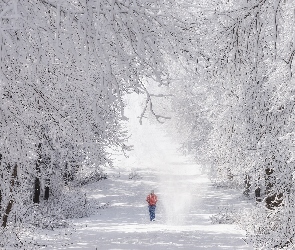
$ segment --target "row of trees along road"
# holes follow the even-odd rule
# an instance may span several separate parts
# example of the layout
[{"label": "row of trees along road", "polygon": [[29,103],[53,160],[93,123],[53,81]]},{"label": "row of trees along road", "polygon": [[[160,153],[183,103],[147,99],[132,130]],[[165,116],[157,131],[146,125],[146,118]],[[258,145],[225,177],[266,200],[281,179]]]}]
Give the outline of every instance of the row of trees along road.
[{"label": "row of trees along road", "polygon": [[241,188],[245,195],[253,196],[256,189],[256,195],[262,195],[258,199],[257,206],[249,217],[249,221],[243,225],[247,229],[248,241],[258,248],[269,249],[290,247],[294,244],[295,222],[294,172],[295,168],[294,157],[294,109],[295,105],[294,96],[294,69],[295,41],[294,25],[295,21],[294,2],[287,0],[249,0],[245,1],[211,1],[211,7],[208,3],[201,12],[205,18],[201,30],[203,35],[198,47],[204,58],[197,62],[196,74],[186,75],[185,85],[174,84],[172,92],[178,91],[177,95],[172,101],[172,107],[178,115],[177,125],[183,135],[183,141],[187,149],[195,154],[199,161],[209,163],[212,177],[218,184]]},{"label": "row of trees along road", "polygon": [[[292,0],[229,0],[215,1],[99,0],[68,1],[40,0],[10,0],[0,2],[0,57],[0,95],[1,133],[0,142],[0,208],[2,228],[25,220],[35,204],[49,207],[52,201],[61,202],[68,195],[68,208],[74,201],[66,192],[68,185],[78,185],[85,166],[98,167],[112,162],[107,150],[111,147],[127,150],[125,143],[126,133],[120,124],[125,118],[122,97],[126,94],[133,92],[146,95],[146,102],[140,117],[140,123],[148,109],[160,123],[167,118],[153,111],[153,96],[147,89],[147,83],[151,82],[163,86],[170,85],[171,103],[184,143],[199,161],[209,163],[213,178],[220,183],[241,188],[246,185],[245,195],[251,195],[260,188],[262,201],[244,224],[248,232],[248,239],[255,247],[274,248],[288,247],[293,244],[295,230],[293,174],[294,170],[294,65],[294,5]],[[82,195],[78,207],[86,206]]]},{"label": "row of trees along road", "polygon": [[[146,95],[147,100],[141,120],[148,108],[152,111],[152,97],[146,89],[146,79],[152,79],[160,85],[168,85],[169,79],[166,60],[186,56],[181,49],[194,43],[195,32],[190,13],[182,3],[177,1],[135,0],[126,1],[120,0],[66,0],[62,1],[46,0],[10,0],[0,2],[0,96],[0,124],[0,216],[2,229],[20,222],[36,223],[36,219],[29,220],[30,214],[34,213],[36,208],[57,206],[61,203],[59,214],[64,212],[64,217],[85,215],[85,197],[79,193],[78,187],[73,195],[66,194],[69,184],[79,186],[83,181],[83,167],[90,166],[99,174],[99,167],[111,163],[111,156],[107,153],[109,148],[116,147],[122,150],[129,150],[125,144],[126,133],[121,125],[121,120],[126,120],[122,98],[126,94],[133,92]],[[166,119],[157,115],[158,120]],[[0,240],[0,246],[6,243]],[[48,208],[46,214],[51,213]]]}]

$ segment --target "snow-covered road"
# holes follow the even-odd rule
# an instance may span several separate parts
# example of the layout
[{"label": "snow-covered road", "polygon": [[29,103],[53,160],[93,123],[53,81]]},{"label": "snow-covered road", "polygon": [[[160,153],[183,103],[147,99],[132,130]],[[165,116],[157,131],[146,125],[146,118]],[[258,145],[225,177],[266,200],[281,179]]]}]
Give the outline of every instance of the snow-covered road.
[{"label": "snow-covered road", "polygon": [[[74,220],[74,230],[56,230],[42,238],[48,249],[114,250],[124,249],[133,250],[148,249],[161,250],[184,249],[188,250],[195,249],[250,249],[243,240],[245,232],[239,229],[236,225],[222,224],[212,224],[210,217],[216,214],[225,206],[237,211],[245,202],[236,191],[214,188],[206,175],[202,173],[200,166],[196,165],[190,157],[183,156],[179,151],[179,146],[176,141],[169,137],[160,124],[149,124],[145,123],[141,126],[138,125],[138,120],[133,114],[140,112],[131,109],[127,115],[130,119],[128,130],[132,132],[131,142],[134,146],[134,150],[127,159],[115,156],[115,164],[118,168],[109,173],[109,179],[94,183],[85,187],[85,191],[90,199],[98,200],[101,205],[109,203],[108,209],[99,209],[99,213],[89,217]],[[159,200],[157,205],[155,222],[149,222],[148,209],[145,199],[152,188],[158,196]],[[135,178],[129,179],[131,173],[135,174]]]},{"label": "snow-covered road", "polygon": [[[244,232],[235,225],[223,224],[212,224],[210,217],[216,214],[224,207],[230,207],[235,210],[239,209],[245,202],[236,191],[219,189],[212,186],[208,178],[191,159],[180,154],[175,144],[155,125],[145,129],[143,135],[137,134],[142,140],[137,139],[137,148],[128,159],[118,159],[117,164],[120,168],[109,173],[109,179],[94,183],[85,187],[85,191],[90,199],[98,200],[102,204],[110,203],[108,208],[99,210],[98,214],[85,218],[74,220],[74,230],[56,230],[46,237],[47,249],[115,250],[124,249],[132,250],[149,249],[161,250],[178,249],[252,249],[243,242]],[[147,204],[144,200],[152,188],[159,197],[156,212],[156,222],[149,221]],[[130,179],[130,173],[135,174],[135,178]]]},{"label": "snow-covered road", "polygon": [[[130,250],[149,249],[161,250],[174,249],[249,249],[242,239],[244,233],[234,225],[218,224],[211,224],[210,216],[219,212],[220,208],[228,205],[239,206],[241,202],[238,195],[231,192],[217,189],[211,186],[207,178],[201,175],[178,175],[165,173],[165,181],[168,185],[163,189],[160,180],[163,176],[159,178],[153,170],[140,170],[136,173],[141,177],[136,179],[129,179],[129,172],[122,172],[119,177],[114,175],[111,179],[89,185],[87,191],[90,198],[99,199],[102,204],[109,202],[110,206],[105,209],[100,209],[100,213],[89,217],[74,220],[75,230],[61,238],[62,229],[51,233],[52,244],[47,240],[47,249],[85,249],[90,250],[101,249],[112,250],[126,249]],[[145,198],[151,188],[155,189],[159,198],[156,214],[156,222],[150,222],[148,218],[148,211]],[[177,193],[171,193],[166,190],[171,188],[171,183],[180,189]],[[191,168],[191,165],[182,166],[182,169]],[[166,202],[171,205],[167,207]]]}]

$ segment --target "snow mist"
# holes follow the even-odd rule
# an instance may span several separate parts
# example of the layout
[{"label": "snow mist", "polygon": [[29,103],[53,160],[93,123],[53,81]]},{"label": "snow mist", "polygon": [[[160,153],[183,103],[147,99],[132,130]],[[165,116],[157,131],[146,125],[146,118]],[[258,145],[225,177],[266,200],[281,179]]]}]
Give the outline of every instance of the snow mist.
[{"label": "snow mist", "polygon": [[164,209],[165,217],[167,224],[174,225],[183,225],[187,223],[187,217],[190,213],[192,203],[198,202],[197,195],[198,180],[197,176],[198,172],[197,166],[192,164],[187,163],[184,158],[180,156],[178,157],[184,161],[172,162],[166,162],[167,165],[163,166],[159,174],[159,179],[160,185],[159,187],[161,195],[161,204]]},{"label": "snow mist", "polygon": [[[197,165],[187,157],[183,156],[179,149],[180,145],[171,138],[164,130],[168,124],[150,123],[147,119],[143,120],[143,124],[139,125],[138,115],[140,114],[139,105],[133,105],[141,101],[138,96],[133,96],[126,100],[127,104],[126,115],[129,119],[127,127],[131,134],[130,143],[134,145],[134,151],[130,152],[130,157],[125,164],[131,169],[149,169],[156,175],[156,179],[157,186],[150,185],[150,189],[153,189],[158,196],[159,201],[157,205],[156,218],[171,225],[182,225],[186,223],[186,218],[190,211],[191,204],[197,202],[197,199],[198,179],[200,172]],[[151,190],[146,190],[146,194],[143,194],[143,200],[149,192]]]}]

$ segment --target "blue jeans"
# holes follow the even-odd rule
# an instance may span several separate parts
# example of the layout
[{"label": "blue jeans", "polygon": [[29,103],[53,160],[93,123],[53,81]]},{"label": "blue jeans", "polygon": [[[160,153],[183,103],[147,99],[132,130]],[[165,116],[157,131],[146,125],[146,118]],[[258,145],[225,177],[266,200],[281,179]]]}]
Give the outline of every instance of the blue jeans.
[{"label": "blue jeans", "polygon": [[150,221],[151,221],[155,219],[155,213],[156,205],[149,205],[149,207]]}]

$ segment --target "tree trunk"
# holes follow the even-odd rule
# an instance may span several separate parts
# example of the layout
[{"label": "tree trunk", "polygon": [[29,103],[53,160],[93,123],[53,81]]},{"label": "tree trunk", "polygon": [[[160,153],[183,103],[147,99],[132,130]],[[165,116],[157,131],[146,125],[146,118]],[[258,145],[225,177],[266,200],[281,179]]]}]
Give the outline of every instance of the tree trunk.
[{"label": "tree trunk", "polygon": [[17,176],[17,165],[15,165],[13,170],[11,182],[10,180],[10,194],[11,196],[7,206],[5,210],[5,215],[4,213],[2,227],[4,227],[4,229],[7,225],[8,217],[12,209],[12,207],[14,202],[13,197],[13,188],[15,185],[15,180]]},{"label": "tree trunk", "polygon": [[[40,201],[40,179],[37,177],[35,177],[34,188],[33,202],[35,203],[39,203]],[[39,142],[37,151],[38,155],[38,158],[36,164],[36,168],[37,176],[39,176],[41,171],[40,166],[42,162],[42,158],[41,154],[42,150],[42,144],[40,143]]]},{"label": "tree trunk", "polygon": [[39,203],[40,201],[40,182],[39,178],[35,178],[34,189],[34,193],[33,202],[35,203]]},{"label": "tree trunk", "polygon": [[0,188],[0,216],[1,216],[2,202],[2,193]]},{"label": "tree trunk", "polygon": [[262,201],[261,196],[261,189],[259,185],[255,190],[255,198],[257,202],[261,202]]},{"label": "tree trunk", "polygon": [[45,189],[44,200],[48,200],[49,198],[49,187],[45,187]]},{"label": "tree trunk", "polygon": [[49,190],[50,180],[48,179],[46,180],[45,181],[45,187],[44,200],[48,200],[49,198],[49,194],[50,188]]},{"label": "tree trunk", "polygon": [[250,180],[250,176],[247,174],[245,175],[244,184],[244,190],[243,194],[246,196],[249,196],[250,192],[251,184]]},{"label": "tree trunk", "polygon": [[273,186],[275,179],[274,173],[273,169],[269,168],[266,168],[265,172],[266,174],[266,179],[265,177],[266,183],[266,194],[267,196],[265,200],[265,204],[268,209],[273,209],[276,207],[280,206],[283,200],[283,194],[281,193],[274,193],[272,192]]},{"label": "tree trunk", "polygon": [[7,225],[8,218],[9,214],[11,211],[14,201],[14,200],[11,199],[8,204],[5,211],[3,218],[3,220],[2,227],[4,227],[4,229]]},{"label": "tree trunk", "polygon": [[[2,205],[2,194],[1,185],[0,188],[0,219],[2,217],[1,213]],[[2,154],[0,154],[0,166],[1,168],[2,158]],[[3,183],[3,174],[1,174],[1,178],[0,178]]]}]

